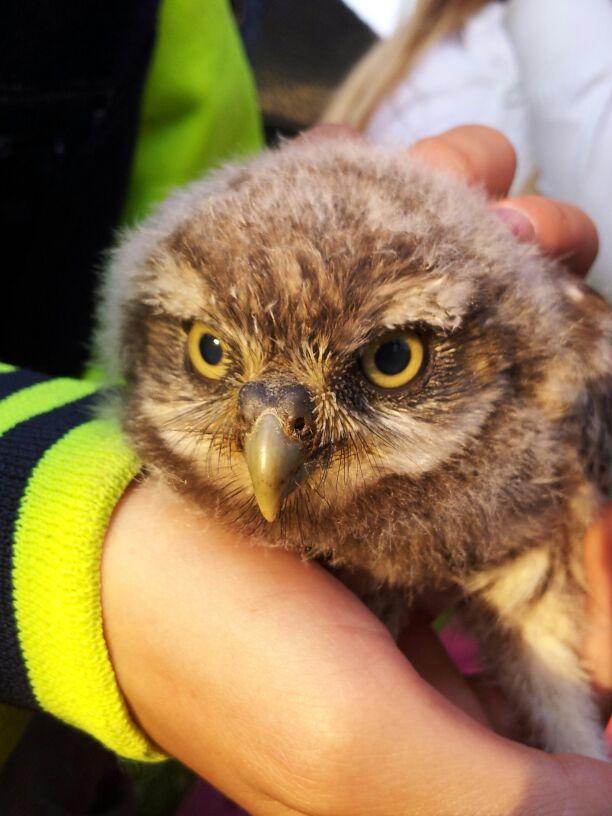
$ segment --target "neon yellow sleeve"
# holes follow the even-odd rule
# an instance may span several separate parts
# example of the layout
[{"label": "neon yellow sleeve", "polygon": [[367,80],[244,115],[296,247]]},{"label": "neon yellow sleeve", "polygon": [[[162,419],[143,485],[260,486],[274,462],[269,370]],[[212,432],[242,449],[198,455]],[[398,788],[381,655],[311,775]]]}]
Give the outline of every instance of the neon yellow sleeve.
[{"label": "neon yellow sleeve", "polygon": [[166,0],[162,5],[158,39],[146,88],[125,219],[131,223],[146,214],[153,203],[165,197],[172,188],[191,181],[222,161],[257,151],[263,145],[262,126],[253,81],[232,15],[229,2],[225,0]]},{"label": "neon yellow sleeve", "polygon": [[32,372],[4,369],[0,375],[0,462],[3,489],[0,501],[0,701],[23,708],[42,708],[70,724],[84,730],[121,755],[140,760],[156,760],[162,757],[131,719],[115,679],[104,638],[100,594],[100,561],[103,538],[115,505],[140,467],[113,422],[93,418],[96,393],[92,384],[66,379],[47,379]]}]

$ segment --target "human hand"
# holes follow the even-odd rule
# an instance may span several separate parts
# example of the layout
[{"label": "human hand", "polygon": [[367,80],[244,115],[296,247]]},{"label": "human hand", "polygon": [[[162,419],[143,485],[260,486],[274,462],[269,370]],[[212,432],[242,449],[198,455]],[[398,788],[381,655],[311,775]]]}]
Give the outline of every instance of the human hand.
[{"label": "human hand", "polygon": [[[288,552],[260,549],[202,517],[170,490],[151,480],[132,487],[118,507],[108,534],[101,568],[106,637],[118,680],[135,717],[152,738],[256,816],[304,813],[326,816],[369,816],[426,813],[473,816],[530,815],[602,816],[610,812],[612,769],[605,764],[575,756],[550,756],[504,739],[488,727],[484,710],[469,691],[452,682],[444,689],[439,673],[431,672],[432,681],[456,703],[450,701],[416,671],[380,623],[347,589],[315,563],[304,563]],[[465,127],[414,147],[428,161],[454,169],[499,196],[506,193],[513,171],[513,152],[501,137],[486,129]],[[571,253],[576,269],[584,269],[597,244],[589,221],[572,208],[536,201],[527,212],[535,235],[549,252]],[[403,638],[402,647],[414,651],[418,629]],[[420,650],[422,673],[430,649]],[[566,235],[573,230],[576,240],[568,245]],[[571,229],[558,227],[569,219]]]},{"label": "human hand", "polygon": [[[591,674],[594,686],[602,700],[602,704],[608,715],[612,717],[612,501],[604,508],[599,521],[588,531],[585,541],[585,560],[587,583],[589,590],[589,611],[590,625],[585,650],[586,661],[591,668]],[[608,733],[612,739],[612,721]]]}]

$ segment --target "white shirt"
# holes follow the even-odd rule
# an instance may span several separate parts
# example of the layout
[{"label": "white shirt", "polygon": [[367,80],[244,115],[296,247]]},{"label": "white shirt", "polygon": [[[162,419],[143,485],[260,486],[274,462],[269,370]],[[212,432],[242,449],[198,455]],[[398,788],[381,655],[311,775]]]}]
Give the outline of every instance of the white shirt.
[{"label": "white shirt", "polygon": [[600,234],[600,254],[587,280],[612,300],[612,1],[603,0],[511,0],[507,3],[491,2],[469,20],[462,31],[429,49],[406,79],[383,101],[369,123],[367,134],[374,142],[406,145],[454,126],[469,123],[487,124],[500,130],[513,142],[518,158],[517,176],[512,190],[518,190],[537,171],[539,190],[545,195],[569,201],[584,209],[596,223]]}]

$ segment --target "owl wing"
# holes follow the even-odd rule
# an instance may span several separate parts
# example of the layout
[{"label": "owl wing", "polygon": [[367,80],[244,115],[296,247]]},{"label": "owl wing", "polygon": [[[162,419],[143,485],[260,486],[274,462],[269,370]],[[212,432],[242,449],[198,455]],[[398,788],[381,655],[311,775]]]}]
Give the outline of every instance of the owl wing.
[{"label": "owl wing", "polygon": [[609,495],[612,488],[612,375],[591,384],[587,389],[587,398],[582,417],[582,452],[588,476],[602,491],[605,495]]},{"label": "owl wing", "polygon": [[571,354],[571,363],[565,370],[566,385],[572,383],[576,388],[577,397],[572,414],[574,432],[578,433],[581,458],[587,478],[601,490],[604,495],[609,494],[612,487],[612,305],[583,281],[570,276],[565,281],[561,291],[567,296],[564,305],[567,313],[572,314],[571,341],[566,347]]}]

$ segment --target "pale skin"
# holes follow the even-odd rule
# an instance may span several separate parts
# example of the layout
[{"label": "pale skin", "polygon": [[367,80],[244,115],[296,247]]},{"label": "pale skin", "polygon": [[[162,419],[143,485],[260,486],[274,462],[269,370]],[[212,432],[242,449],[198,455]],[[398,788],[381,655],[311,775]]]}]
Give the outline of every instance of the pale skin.
[{"label": "pale skin", "polygon": [[[107,641],[118,682],[137,721],[154,742],[207,779],[255,816],[400,816],[604,816],[612,810],[612,765],[571,755],[550,756],[504,737],[504,709],[494,690],[469,686],[453,667],[421,615],[395,644],[386,630],[355,596],[317,564],[303,562],[291,553],[259,548],[201,515],[164,486],[149,479],[130,488],[116,510],[106,540],[102,565],[102,598]],[[590,220],[574,207],[534,196],[505,200],[515,168],[514,152],[503,136],[486,127],[461,127],[415,145],[413,151],[426,161],[484,186],[519,240],[537,240],[546,252],[564,257],[575,272],[584,276],[597,252],[597,235]],[[608,508],[586,537],[585,558],[590,590],[591,634],[585,648],[594,683],[604,699],[612,689],[612,509]],[[319,129],[305,138],[326,138]]]}]

